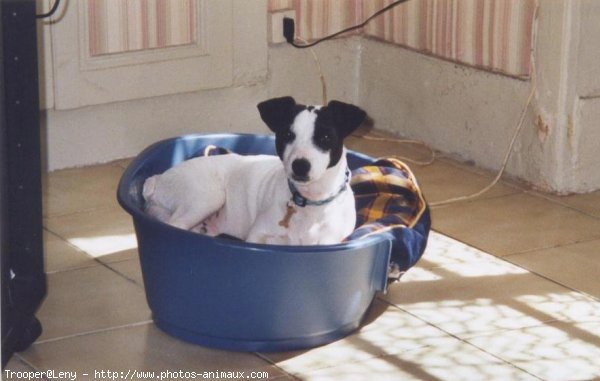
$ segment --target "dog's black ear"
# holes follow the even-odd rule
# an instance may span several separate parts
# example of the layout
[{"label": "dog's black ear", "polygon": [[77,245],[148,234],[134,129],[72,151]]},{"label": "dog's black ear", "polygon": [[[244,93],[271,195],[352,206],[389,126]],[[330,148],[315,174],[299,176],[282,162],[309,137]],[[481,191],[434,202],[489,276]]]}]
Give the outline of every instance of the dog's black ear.
[{"label": "dog's black ear", "polygon": [[333,100],[328,103],[327,107],[334,119],[336,126],[343,137],[345,138],[358,128],[364,121],[367,115],[365,111],[356,106],[335,100]]},{"label": "dog's black ear", "polygon": [[285,97],[276,98],[261,102],[257,105],[261,118],[273,132],[277,133],[278,131],[287,126],[293,121],[291,120],[293,109],[296,105],[294,98],[289,96]]}]

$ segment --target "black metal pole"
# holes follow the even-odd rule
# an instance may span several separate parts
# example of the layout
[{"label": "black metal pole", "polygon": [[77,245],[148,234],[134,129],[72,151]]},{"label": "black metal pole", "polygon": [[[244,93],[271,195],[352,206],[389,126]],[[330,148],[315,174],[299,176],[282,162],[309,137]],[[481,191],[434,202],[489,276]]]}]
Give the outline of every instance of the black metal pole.
[{"label": "black metal pole", "polygon": [[2,0],[0,4],[2,25],[1,29],[2,71],[1,75],[2,109],[2,127],[0,148],[2,172],[2,243],[2,367],[14,352],[27,348],[41,333],[41,327],[34,315],[46,293],[46,282],[43,259],[41,165],[38,86],[37,35],[34,0]]}]

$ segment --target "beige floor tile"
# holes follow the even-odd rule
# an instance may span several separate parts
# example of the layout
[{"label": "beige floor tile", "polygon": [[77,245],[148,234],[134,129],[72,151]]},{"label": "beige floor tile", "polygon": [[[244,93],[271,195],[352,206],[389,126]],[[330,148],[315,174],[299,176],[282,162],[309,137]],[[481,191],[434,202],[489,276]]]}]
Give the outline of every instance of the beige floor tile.
[{"label": "beige floor tile", "polygon": [[490,353],[495,355],[545,380],[590,380],[600,378],[600,322],[572,324],[561,322],[546,325],[473,338],[468,341]]},{"label": "beige floor tile", "polygon": [[[79,380],[97,380],[102,377],[94,377],[94,371],[108,371],[115,372],[119,379],[157,379],[161,372],[183,372],[183,377],[165,377],[170,380],[185,379],[185,372],[203,373],[208,372],[244,372],[243,378],[251,376],[251,372],[268,372],[268,380],[285,374],[253,353],[225,352],[187,343],[174,338],[164,333],[150,323],[143,325],[112,330],[45,343],[35,344],[21,355],[40,369],[65,369],[76,372]],[[143,372],[155,372],[154,377],[137,375],[132,376],[134,371]],[[215,377],[206,377],[206,379],[234,379],[218,373]]]},{"label": "beige floor tile", "polygon": [[368,359],[398,353],[418,347],[428,345],[432,340],[447,336],[444,332],[404,312],[381,301],[376,300],[365,325],[360,330],[345,338],[324,346],[308,350],[277,353],[267,353],[263,355],[288,373],[295,374]]},{"label": "beige floor tile", "polygon": [[48,275],[48,294],[37,315],[43,326],[43,333],[39,340],[46,340],[145,321],[150,320],[150,312],[147,305],[143,288],[101,265],[82,269],[60,272]]},{"label": "beige floor tile", "polygon": [[108,263],[107,266],[113,269],[127,278],[132,280],[139,285],[143,287],[144,286],[140,263],[138,258],[128,260]]},{"label": "beige floor tile", "polygon": [[572,243],[593,238],[600,237],[600,220],[582,214],[571,209],[528,194],[516,194],[503,197],[458,204],[434,209],[432,215],[433,227],[440,232],[479,248],[492,254],[501,256]]},{"label": "beige floor tile", "polygon": [[48,273],[92,266],[99,264],[91,256],[75,247],[52,233],[44,230],[44,257],[45,271]]},{"label": "beige floor tile", "polygon": [[600,269],[600,240],[594,240],[585,242],[548,249],[513,255],[506,257],[507,260],[518,265],[554,280],[567,286],[600,298],[600,283],[599,279]]},{"label": "beige floor tile", "polygon": [[81,168],[54,171],[46,175],[44,181],[44,216],[57,216],[100,208],[117,207],[116,194],[118,182],[123,172],[123,167],[107,164]]},{"label": "beige floor tile", "polygon": [[136,248],[120,251],[111,254],[103,255],[96,258],[103,263],[108,264],[116,262],[120,262],[124,261],[137,259],[139,256],[137,246]]},{"label": "beige floor tile", "polygon": [[299,379],[309,381],[324,381],[328,380],[347,381],[380,380],[386,381],[407,380],[447,380],[451,381],[462,380],[532,380],[536,378],[519,369],[464,342],[453,338],[443,338],[428,346],[416,348],[393,356],[384,356],[359,362],[345,363],[340,363],[336,366],[313,371],[309,371],[296,375]]},{"label": "beige floor tile", "polygon": [[497,258],[487,262],[461,263],[451,264],[433,268],[413,268],[402,277],[400,282],[391,286],[385,299],[398,306],[402,309],[444,330],[461,338],[471,337],[480,334],[540,325],[550,321],[577,321],[582,319],[600,321],[600,310],[598,302],[580,293],[568,289],[529,272],[519,267]]},{"label": "beige floor tile", "polygon": [[94,257],[110,256],[119,254],[119,257],[130,255],[121,253],[136,248],[137,244],[131,217],[120,208],[106,208],[54,217],[44,218],[44,224],[47,229],[64,239],[76,247]]},{"label": "beige floor tile", "polygon": [[[419,183],[428,202],[433,203],[447,200],[452,198],[471,195],[479,191],[489,185],[493,179],[491,176],[484,176],[461,168],[443,161],[439,161],[432,165],[423,167],[411,167]],[[498,183],[489,191],[477,199],[484,199],[497,197],[523,192],[519,189],[502,183]]]},{"label": "beige floor tile", "polygon": [[17,380],[40,381],[46,381],[45,376],[38,370],[33,367],[29,366],[26,362],[22,360],[18,354],[14,354],[9,361],[6,366],[2,371],[2,375],[1,379],[6,380]]},{"label": "beige floor tile", "polygon": [[381,137],[388,140],[383,141],[373,140],[352,136],[345,140],[346,147],[350,149],[376,158],[390,156],[395,156],[407,158],[406,162],[411,165],[418,165],[410,161],[425,162],[429,162],[432,156],[430,150],[421,145],[413,144],[399,143],[393,140],[394,138],[389,134],[378,132],[372,135],[376,138]]},{"label": "beige floor tile", "polygon": [[590,215],[600,218],[600,191],[583,194],[579,194],[561,197],[557,196],[546,196],[553,200],[562,203],[571,207],[579,210]]},{"label": "beige floor tile", "polygon": [[[415,268],[421,268],[425,269],[435,267],[452,264],[473,264],[477,262],[487,262],[495,260],[495,257],[482,251],[439,233],[434,231],[430,231],[426,249],[421,258],[417,263]],[[413,268],[411,272],[415,269]]]}]

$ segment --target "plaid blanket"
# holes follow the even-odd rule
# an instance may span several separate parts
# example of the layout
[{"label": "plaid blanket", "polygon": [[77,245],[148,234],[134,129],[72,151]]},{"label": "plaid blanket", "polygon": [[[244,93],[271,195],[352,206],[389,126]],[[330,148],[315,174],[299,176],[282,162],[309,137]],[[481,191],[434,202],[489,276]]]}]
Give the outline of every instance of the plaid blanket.
[{"label": "plaid blanket", "polygon": [[[394,158],[388,158],[379,160],[372,164],[358,168],[352,171],[351,186],[355,196],[357,216],[356,227],[353,233],[347,237],[346,241],[359,239],[376,234],[382,234],[392,241],[390,268],[388,277],[390,281],[396,280],[419,260],[425,249],[431,225],[430,212],[414,175],[406,164]],[[230,153],[227,149],[210,145],[197,155],[209,156]]]},{"label": "plaid blanket", "polygon": [[390,268],[390,278],[395,279],[415,264],[424,252],[431,224],[429,209],[413,174],[407,165],[396,159],[390,158],[379,160],[373,164],[355,169],[352,173],[351,185],[355,196],[357,215],[356,229],[346,240],[351,240],[363,238],[375,234],[383,234],[393,241]]}]

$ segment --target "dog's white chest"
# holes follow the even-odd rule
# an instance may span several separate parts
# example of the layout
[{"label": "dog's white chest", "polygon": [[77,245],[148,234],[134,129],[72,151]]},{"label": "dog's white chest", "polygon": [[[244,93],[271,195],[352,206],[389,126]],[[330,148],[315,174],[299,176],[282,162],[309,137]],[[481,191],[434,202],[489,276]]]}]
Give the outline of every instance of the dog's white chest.
[{"label": "dog's white chest", "polygon": [[353,193],[349,190],[341,196],[326,205],[302,207],[294,204],[291,200],[281,206],[276,207],[259,217],[248,237],[248,241],[260,243],[292,245],[303,245],[332,244],[341,242],[354,229],[355,220]]}]

